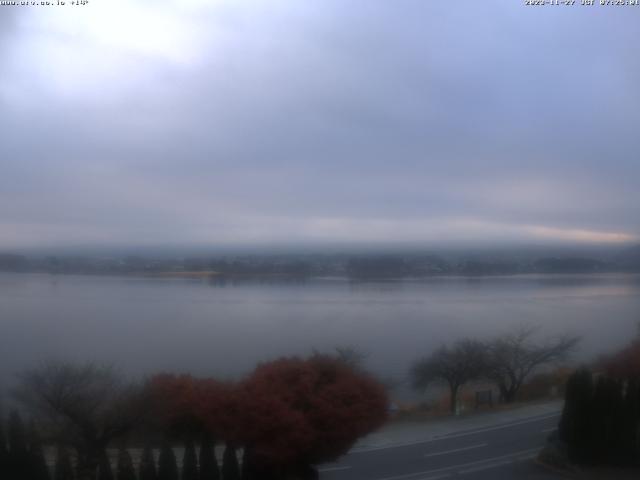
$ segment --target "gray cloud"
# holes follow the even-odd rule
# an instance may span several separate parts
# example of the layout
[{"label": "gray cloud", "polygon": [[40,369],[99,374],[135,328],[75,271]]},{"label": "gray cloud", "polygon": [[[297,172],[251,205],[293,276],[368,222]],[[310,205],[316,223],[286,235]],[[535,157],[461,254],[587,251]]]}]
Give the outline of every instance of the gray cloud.
[{"label": "gray cloud", "polygon": [[517,2],[423,2],[259,1],[218,3],[134,2],[88,7],[80,11],[20,9],[19,17],[0,29],[13,47],[0,50],[0,159],[0,246],[94,243],[302,243],[490,241],[630,241],[640,237],[638,137],[640,64],[631,51],[639,10],[592,7],[526,9]]}]

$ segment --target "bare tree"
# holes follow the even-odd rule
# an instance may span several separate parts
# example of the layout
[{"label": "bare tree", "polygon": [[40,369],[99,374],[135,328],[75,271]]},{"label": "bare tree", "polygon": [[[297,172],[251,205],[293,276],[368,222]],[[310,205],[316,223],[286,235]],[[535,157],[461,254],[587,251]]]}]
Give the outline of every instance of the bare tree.
[{"label": "bare tree", "polygon": [[356,347],[352,345],[347,345],[345,346],[341,346],[335,347],[335,355],[342,361],[346,364],[353,368],[359,369],[362,368],[365,362],[369,355]]},{"label": "bare tree", "polygon": [[[352,345],[336,346],[335,349],[335,356],[344,363],[351,368],[362,371],[367,371],[365,365],[366,361],[369,357],[369,353],[362,350]],[[374,376],[385,388],[387,392],[391,392],[399,387],[402,382],[398,379],[390,376],[382,377],[371,372],[367,372]]]},{"label": "bare tree", "polygon": [[25,373],[20,377],[21,382],[16,392],[16,397],[48,426],[57,436],[60,441],[74,447],[78,454],[78,480],[94,479],[101,455],[106,447],[113,439],[126,433],[142,418],[146,403],[141,389],[133,385],[126,384],[111,367],[91,364],[77,365],[65,363],[49,362]]},{"label": "bare tree", "polygon": [[448,386],[450,391],[450,412],[455,414],[458,394],[461,387],[468,382],[481,377],[485,370],[485,345],[481,342],[469,339],[465,339],[454,343],[451,347],[442,346],[430,355],[420,360],[412,367],[411,374],[414,387],[422,390],[435,381],[445,382]]},{"label": "bare tree", "polygon": [[501,396],[504,402],[509,403],[515,401],[518,393],[525,380],[536,368],[564,360],[571,354],[579,341],[580,337],[567,335],[540,343],[536,343],[533,338],[538,329],[530,326],[523,326],[512,332],[501,336],[489,343],[488,348],[487,377],[496,383],[500,391]]}]

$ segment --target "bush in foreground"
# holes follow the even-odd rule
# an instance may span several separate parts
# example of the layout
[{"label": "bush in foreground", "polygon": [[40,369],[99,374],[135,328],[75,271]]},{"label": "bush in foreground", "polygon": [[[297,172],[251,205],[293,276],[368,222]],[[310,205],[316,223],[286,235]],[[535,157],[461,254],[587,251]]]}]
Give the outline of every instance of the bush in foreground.
[{"label": "bush in foreground", "polygon": [[[197,379],[187,375],[177,376],[164,374],[154,377],[150,383],[151,395],[157,399],[156,410],[163,423],[174,432],[195,432],[200,430],[224,441],[227,445],[222,470],[222,478],[240,476],[234,450],[242,447],[247,453],[242,477],[246,479],[314,478],[313,465],[333,460],[348,451],[357,439],[376,429],[386,420],[388,401],[384,387],[370,376],[337,357],[315,355],[307,359],[286,358],[259,365],[248,378],[239,384],[222,383],[211,379]],[[201,467],[212,468],[214,477],[218,471],[214,462],[203,462],[201,457]]]},{"label": "bush in foreground", "polygon": [[384,388],[367,374],[352,368],[337,358],[320,355],[316,355],[308,359],[287,358],[260,365],[242,386],[243,434],[243,446],[251,452],[250,460],[258,464],[260,471],[271,470],[273,478],[282,478],[298,472],[310,472],[310,466],[334,460],[348,451],[357,439],[376,429],[386,420],[388,401]]}]

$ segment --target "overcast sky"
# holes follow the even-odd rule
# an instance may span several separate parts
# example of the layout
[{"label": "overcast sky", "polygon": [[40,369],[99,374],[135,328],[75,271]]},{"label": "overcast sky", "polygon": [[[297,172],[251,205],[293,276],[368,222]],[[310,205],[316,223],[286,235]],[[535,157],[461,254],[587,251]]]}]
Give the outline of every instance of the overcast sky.
[{"label": "overcast sky", "polygon": [[633,243],[640,238],[640,58],[637,49],[640,7],[524,7],[522,1],[300,0],[90,0],[87,6],[0,6],[0,248],[82,245],[285,245],[509,243]]}]

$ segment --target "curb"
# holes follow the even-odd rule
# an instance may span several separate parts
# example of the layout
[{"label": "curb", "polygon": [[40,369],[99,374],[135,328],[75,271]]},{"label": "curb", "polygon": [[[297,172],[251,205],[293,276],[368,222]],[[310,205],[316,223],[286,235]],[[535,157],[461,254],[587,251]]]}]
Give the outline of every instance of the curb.
[{"label": "curb", "polygon": [[574,469],[563,469],[559,467],[554,466],[548,463],[544,462],[537,457],[536,457],[534,461],[535,464],[546,470],[560,475],[567,478],[575,479],[579,472]]}]

